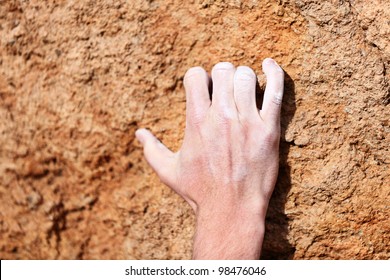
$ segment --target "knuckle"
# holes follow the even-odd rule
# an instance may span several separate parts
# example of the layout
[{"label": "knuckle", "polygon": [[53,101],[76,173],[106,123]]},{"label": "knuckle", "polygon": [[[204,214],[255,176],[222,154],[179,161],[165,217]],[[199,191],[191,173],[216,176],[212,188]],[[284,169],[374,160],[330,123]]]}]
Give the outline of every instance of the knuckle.
[{"label": "knuckle", "polygon": [[273,128],[268,128],[270,129],[265,129],[263,135],[263,139],[266,145],[274,146],[278,144],[279,142],[279,133],[277,129]]},{"label": "knuckle", "polygon": [[204,108],[197,106],[192,106],[187,108],[187,114],[186,119],[187,123],[193,124],[194,125],[198,125],[202,124],[205,120],[207,115],[207,110],[204,109]]},{"label": "knuckle", "polygon": [[252,80],[248,79],[237,79],[236,78],[235,83],[234,93],[236,100],[251,100],[252,97],[248,94],[251,94],[255,89],[254,81],[253,83]]},{"label": "knuckle", "polygon": [[197,126],[202,124],[205,118],[205,114],[204,113],[198,110],[193,110],[188,114],[187,121],[188,123],[192,125],[196,125]]},{"label": "knuckle", "polygon": [[273,98],[272,102],[277,105],[280,106],[282,103],[282,97],[280,95],[279,93],[279,95],[275,95]]},{"label": "knuckle", "polygon": [[220,123],[230,123],[235,119],[236,115],[234,111],[235,110],[233,110],[229,108],[224,107],[220,106],[222,107],[218,109],[216,113],[217,121]]}]

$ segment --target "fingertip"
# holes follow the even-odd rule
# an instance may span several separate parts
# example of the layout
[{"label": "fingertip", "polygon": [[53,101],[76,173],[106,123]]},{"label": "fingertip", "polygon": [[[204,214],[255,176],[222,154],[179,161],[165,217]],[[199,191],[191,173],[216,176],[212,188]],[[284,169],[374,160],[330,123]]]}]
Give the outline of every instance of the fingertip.
[{"label": "fingertip", "polygon": [[203,67],[199,66],[195,66],[190,68],[186,71],[186,72],[184,76],[184,80],[185,80],[195,75],[202,75],[207,76],[207,72],[206,71]]},{"label": "fingertip", "polygon": [[144,128],[140,128],[136,130],[135,135],[138,141],[143,145],[144,145],[147,139],[147,136],[148,138],[151,134],[150,131]]},{"label": "fingertip", "polygon": [[273,58],[267,57],[269,58],[265,58],[263,61],[263,65],[269,64],[276,63],[275,60],[271,59]]},{"label": "fingertip", "polygon": [[284,75],[284,71],[283,70],[276,62],[276,61],[271,58],[266,58],[265,60],[264,58],[262,65],[263,71],[266,75],[272,72],[280,73],[280,74]]},{"label": "fingertip", "polygon": [[251,81],[255,79],[256,79],[256,75],[254,71],[250,67],[246,66],[241,66],[237,67],[234,77],[236,81],[237,77],[238,79]]},{"label": "fingertip", "polygon": [[205,69],[199,66],[189,68],[186,72],[183,79],[184,87],[189,90],[195,86],[195,85],[199,85],[199,83],[203,83],[207,85],[208,88],[209,81],[209,77]]},{"label": "fingertip", "polygon": [[215,64],[213,68],[212,69],[212,74],[216,72],[217,71],[231,71],[235,70],[235,67],[232,63],[228,62],[220,62],[216,64]]}]

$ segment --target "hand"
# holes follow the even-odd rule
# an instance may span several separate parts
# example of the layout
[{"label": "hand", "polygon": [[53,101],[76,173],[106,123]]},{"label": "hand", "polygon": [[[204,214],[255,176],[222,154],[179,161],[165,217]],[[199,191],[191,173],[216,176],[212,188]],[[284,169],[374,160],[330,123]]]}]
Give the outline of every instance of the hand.
[{"label": "hand", "polygon": [[184,198],[195,211],[197,221],[193,249],[193,259],[259,259],[264,233],[264,222],[269,200],[276,182],[278,171],[280,127],[280,112],[283,93],[284,71],[271,59],[267,58],[263,62],[263,70],[267,77],[267,81],[262,108],[259,112],[256,106],[256,75],[250,67],[241,66],[236,69],[232,64],[224,62],[216,64],[212,70],[212,100],[210,100],[209,89],[210,78],[203,68],[195,67],[188,70],[184,78],[184,84],[187,102],[185,135],[183,144],[179,152],[173,153],[160,142],[146,129],[137,129],[136,136],[143,146],[145,158],[163,182]]}]

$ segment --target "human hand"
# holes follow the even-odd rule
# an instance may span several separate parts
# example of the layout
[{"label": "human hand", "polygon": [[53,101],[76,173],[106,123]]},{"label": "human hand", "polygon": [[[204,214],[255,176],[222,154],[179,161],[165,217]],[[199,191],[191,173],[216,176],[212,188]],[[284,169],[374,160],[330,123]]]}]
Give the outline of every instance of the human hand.
[{"label": "human hand", "polygon": [[263,70],[266,75],[267,82],[261,111],[256,108],[256,75],[250,67],[241,66],[236,69],[231,63],[217,63],[212,70],[212,100],[210,100],[209,89],[210,78],[203,68],[195,67],[188,70],[184,78],[187,104],[185,136],[181,149],[175,153],[169,150],[146,129],[136,130],[136,136],[143,146],[145,158],[163,182],[184,198],[194,210],[197,222],[193,248],[193,259],[259,259],[264,233],[264,222],[269,200],[276,182],[278,171],[280,127],[280,112],[283,93],[284,71],[271,59],[267,58],[263,62]]}]

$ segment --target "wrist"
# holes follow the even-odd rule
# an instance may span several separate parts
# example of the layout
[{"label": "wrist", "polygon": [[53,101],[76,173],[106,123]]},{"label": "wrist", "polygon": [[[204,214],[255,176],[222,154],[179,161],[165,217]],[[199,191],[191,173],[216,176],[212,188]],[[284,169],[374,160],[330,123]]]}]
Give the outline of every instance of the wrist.
[{"label": "wrist", "polygon": [[265,213],[257,211],[242,209],[237,209],[231,208],[225,210],[217,207],[211,211],[202,210],[198,208],[196,229],[194,238],[193,259],[258,259],[260,256],[264,233],[264,229]]}]

